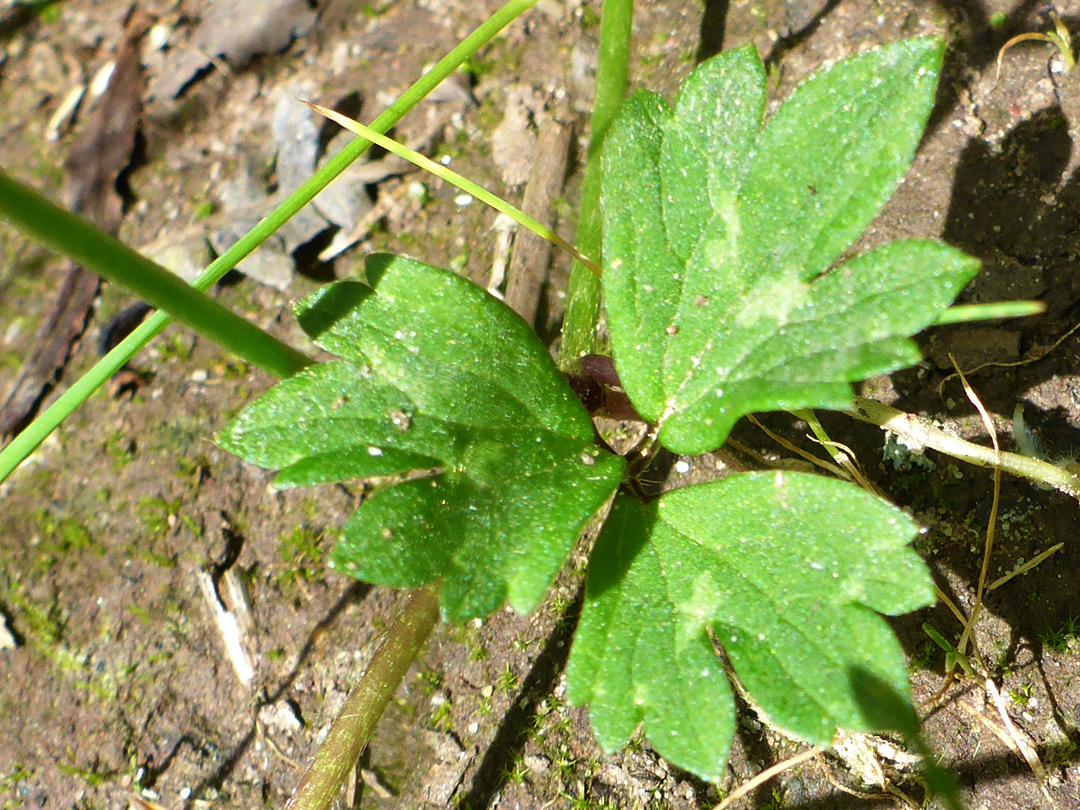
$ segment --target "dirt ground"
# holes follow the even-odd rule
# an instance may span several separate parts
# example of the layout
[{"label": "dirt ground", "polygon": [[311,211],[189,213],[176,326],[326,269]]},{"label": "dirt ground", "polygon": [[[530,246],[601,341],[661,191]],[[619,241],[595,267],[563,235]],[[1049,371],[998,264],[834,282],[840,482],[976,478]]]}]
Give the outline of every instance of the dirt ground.
[{"label": "dirt ground", "polygon": [[[183,329],[172,327],[133,363],[136,374],[91,398],[0,491],[0,614],[11,638],[0,646],[0,800],[3,808],[124,808],[138,795],[167,808],[280,807],[401,603],[397,593],[348,580],[323,565],[336,530],[359,498],[352,490],[274,492],[268,473],[245,466],[212,444],[213,433],[271,381]],[[942,238],[983,259],[986,269],[963,296],[970,301],[1039,297],[1048,312],[1029,320],[933,330],[921,339],[928,359],[920,367],[867,383],[873,395],[982,443],[989,441],[947,364],[950,351],[964,367],[998,362],[970,376],[1007,442],[1017,404],[1049,457],[1066,461],[1080,452],[1080,336],[1056,342],[1080,320],[1080,183],[1074,179],[1080,118],[1080,70],[1067,73],[1053,45],[1030,41],[1007,52],[995,87],[995,55],[1010,36],[1049,29],[1048,4],[1031,0],[735,0],[731,2],[641,2],[635,15],[634,83],[670,94],[699,58],[752,41],[767,60],[777,100],[814,67],[870,45],[924,33],[947,34],[950,46],[936,110],[911,173],[860,246],[911,236]],[[592,740],[585,712],[564,706],[561,676],[572,636],[583,559],[574,559],[542,609],[528,618],[501,611],[482,623],[439,628],[394,701],[361,763],[356,807],[705,808],[759,771],[804,749],[769,730],[744,705],[727,781],[713,788],[663,763],[643,741],[608,756]],[[139,4],[169,45],[145,52],[144,114],[121,237],[166,261],[194,266],[205,262],[206,239],[253,213],[281,178],[273,131],[282,99],[297,95],[348,108],[367,121],[498,5],[488,0],[331,0],[289,9],[295,35],[262,56],[205,58],[212,2],[156,0]],[[1062,550],[988,594],[975,636],[1019,737],[1039,756],[1040,774],[1001,738],[1002,719],[981,686],[958,687],[923,712],[927,742],[958,779],[969,809],[1080,808],[1080,559],[1078,504],[1063,495],[1006,478],[991,580],[1061,542]],[[519,200],[536,141],[530,122],[547,105],[566,104],[581,139],[559,211],[560,231],[571,234],[596,55],[599,1],[545,0],[472,61],[456,90],[411,115],[396,131],[511,200]],[[294,238],[299,248],[261,263],[277,287],[235,274],[216,293],[223,302],[287,339],[301,340],[286,305],[329,278],[356,275],[367,251],[389,248],[465,272],[486,285],[499,249],[494,214],[428,177],[396,174],[354,186],[383,201],[375,228],[330,263],[316,259],[330,236],[323,223]],[[0,164],[19,177],[58,196],[72,133],[46,139],[47,122],[70,90],[115,55],[130,0],[71,0],[0,18]],[[990,473],[938,455],[908,459],[888,453],[882,432],[837,414],[824,419],[831,436],[850,445],[875,481],[929,530],[918,541],[944,593],[967,611],[973,602],[993,490]],[[739,806],[771,808],[921,807],[923,787],[904,756],[854,742],[782,774]],[[58,284],[57,260],[0,226],[0,393],[13,381]],[[928,700],[942,684],[946,658],[921,627],[926,621],[956,644],[960,624],[940,607],[894,623],[910,656],[916,700]],[[251,615],[243,630],[255,676],[244,685],[226,656],[212,612],[219,599],[231,608],[230,583],[238,584]],[[131,301],[107,286],[60,382],[61,391],[97,360],[100,330]],[[541,312],[541,333],[553,334],[561,312],[567,260],[556,256]],[[787,453],[746,424],[735,438],[765,454]],[[766,423],[809,449],[804,427],[776,415]],[[1080,33],[1080,1],[1056,3],[1065,26]]]}]

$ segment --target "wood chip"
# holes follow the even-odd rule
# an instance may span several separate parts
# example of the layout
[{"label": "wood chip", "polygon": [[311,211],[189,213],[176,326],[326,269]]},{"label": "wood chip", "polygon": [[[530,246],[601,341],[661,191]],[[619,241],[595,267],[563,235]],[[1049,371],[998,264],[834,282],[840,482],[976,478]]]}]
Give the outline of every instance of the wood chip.
[{"label": "wood chip", "polygon": [[218,596],[211,574],[207,570],[199,569],[196,573],[197,581],[220,634],[226,654],[240,683],[246,686],[254,679],[254,668],[251,656],[248,651],[252,640],[249,632],[244,631],[250,629],[250,616],[242,590],[231,571],[226,571],[222,578],[226,585],[228,598],[235,603],[232,610],[227,609]]}]

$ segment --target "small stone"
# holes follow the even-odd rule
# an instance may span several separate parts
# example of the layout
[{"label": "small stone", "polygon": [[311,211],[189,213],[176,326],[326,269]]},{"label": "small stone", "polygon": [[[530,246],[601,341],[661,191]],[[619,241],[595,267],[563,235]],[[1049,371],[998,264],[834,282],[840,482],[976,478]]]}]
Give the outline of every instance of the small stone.
[{"label": "small stone", "polygon": [[550,767],[550,760],[543,756],[532,754],[528,754],[523,757],[523,762],[530,772],[537,775],[543,774]]},{"label": "small stone", "polygon": [[15,638],[8,628],[6,622],[6,617],[0,612],[0,650],[13,649],[17,646]]},{"label": "small stone", "polygon": [[285,732],[295,732],[301,728],[302,724],[289,702],[283,700],[275,703],[262,706],[259,710],[258,717],[263,726]]}]

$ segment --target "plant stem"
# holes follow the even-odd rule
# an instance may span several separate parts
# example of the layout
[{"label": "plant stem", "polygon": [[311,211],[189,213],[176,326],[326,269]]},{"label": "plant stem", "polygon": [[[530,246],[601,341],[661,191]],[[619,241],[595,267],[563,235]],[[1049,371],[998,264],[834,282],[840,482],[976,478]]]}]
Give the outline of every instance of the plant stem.
[{"label": "plant stem", "polygon": [[350,770],[355,766],[385,707],[433,629],[439,618],[438,585],[431,584],[410,593],[408,603],[375,654],[360,682],[353,687],[295,793],[286,804],[286,810],[322,810],[330,806],[339,793]]},{"label": "plant stem", "polygon": [[[159,311],[152,314],[138,327],[63,394],[44,412],[0,451],[0,483],[4,480],[61,422],[100,387],[144,346],[168,325],[170,317]],[[209,266],[191,285],[200,290],[208,289],[294,215],[371,145],[366,139],[356,138],[263,220]],[[438,85],[503,28],[535,4],[539,0],[509,0],[414,84],[371,124],[372,129],[384,134]]]},{"label": "plant stem", "polygon": [[[582,254],[600,260],[602,252],[602,221],[600,205],[602,145],[607,132],[625,96],[627,89],[634,0],[605,0],[603,6],[595,96],[576,243]],[[559,362],[563,372],[575,371],[581,357],[597,349],[597,328],[600,318],[601,281],[582,264],[574,262],[567,289],[568,299],[562,334],[562,345]]]},{"label": "plant stem", "polygon": [[892,432],[903,438],[909,446],[927,447],[980,467],[995,468],[1049,486],[1080,500],[1080,476],[1062,468],[1037,459],[1009,452],[996,453],[993,449],[971,443],[931,426],[919,418],[874,401],[856,397],[854,406],[846,412],[862,421],[869,422]]},{"label": "plant stem", "polygon": [[16,225],[21,232],[50,247],[103,278],[124,288],[202,335],[227,348],[245,360],[279,378],[290,376],[312,362],[309,358],[231,311],[169,271],[138,253],[87,220],[60,207],[35,190],[15,180],[0,170],[0,214]]}]

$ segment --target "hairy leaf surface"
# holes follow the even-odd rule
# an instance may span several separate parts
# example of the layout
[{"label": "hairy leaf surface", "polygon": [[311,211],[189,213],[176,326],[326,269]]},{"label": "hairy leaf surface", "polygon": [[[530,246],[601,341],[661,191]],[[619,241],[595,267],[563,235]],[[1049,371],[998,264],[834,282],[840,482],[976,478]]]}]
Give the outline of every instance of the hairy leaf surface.
[{"label": "hairy leaf surface", "polygon": [[762,128],[766,78],[752,47],[722,54],[700,66],[685,84],[673,109],[655,94],[641,92],[629,99],[605,141],[603,189],[605,292],[614,359],[627,393],[641,416],[661,426],[660,441],[673,451],[690,454],[709,451],[722,444],[737,418],[752,411],[847,405],[851,399],[850,382],[917,362],[919,353],[908,337],[931,323],[978,270],[978,261],[944,245],[925,240],[900,241],[829,268],[871,222],[906,172],[932,107],[943,50],[940,39],[908,40],[855,56],[818,73],[799,87]]},{"label": "hairy leaf surface", "polygon": [[622,476],[624,461],[595,447],[591,420],[530,328],[512,311],[461,276],[411,260],[379,254],[368,259],[369,286],[343,281],[320,290],[297,307],[298,322],[316,343],[343,358],[310,368],[277,385],[246,409],[218,438],[223,447],[260,466],[280,470],[274,483],[284,487],[392,476],[353,514],[333,555],[341,570],[368,582],[411,588],[442,577],[440,596],[444,617],[454,621],[488,614],[507,600],[520,612],[535,608],[585,523],[611,495]]},{"label": "hairy leaf surface", "polygon": [[590,704],[590,717],[599,742],[608,751],[624,746],[640,723],[655,749],[674,763],[710,781],[720,780],[735,728],[731,690],[712,644],[715,637],[760,712],[779,727],[810,742],[828,744],[838,727],[854,730],[873,730],[879,717],[868,714],[860,688],[870,678],[910,701],[903,651],[879,613],[898,614],[934,603],[933,583],[919,557],[907,547],[917,528],[900,510],[846,483],[805,474],[751,473],[674,491],[646,506],[619,495],[590,562],[585,603],[568,666],[567,695],[573,704]]}]

